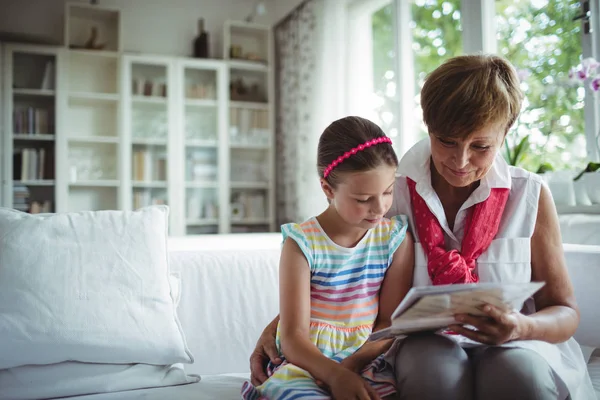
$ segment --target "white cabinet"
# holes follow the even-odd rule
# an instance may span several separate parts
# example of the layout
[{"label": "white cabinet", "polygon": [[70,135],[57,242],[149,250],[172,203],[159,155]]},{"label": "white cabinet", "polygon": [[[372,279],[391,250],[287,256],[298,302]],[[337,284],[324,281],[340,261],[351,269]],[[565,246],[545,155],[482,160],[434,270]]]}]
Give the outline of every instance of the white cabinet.
[{"label": "white cabinet", "polygon": [[[124,150],[119,153],[122,170],[122,182],[124,189],[122,209],[137,209],[148,205],[163,204],[171,205],[176,202],[176,178],[168,173],[173,167],[172,162],[177,154],[176,103],[173,60],[165,57],[136,55],[124,55],[122,59],[122,127],[121,144]],[[170,213],[170,231],[173,232],[177,217],[178,210],[175,206]]]},{"label": "white cabinet", "polygon": [[231,220],[231,232],[273,231],[275,227],[274,146],[274,108],[272,36],[270,27],[237,21],[226,21],[224,29],[224,50],[229,79],[229,157]]},{"label": "white cabinet", "polygon": [[179,163],[183,184],[180,208],[184,211],[183,224],[184,234],[228,233],[229,229],[227,220],[229,212],[228,195],[229,172],[227,166],[227,151],[228,139],[226,134],[227,120],[227,81],[225,65],[221,61],[207,60],[179,59],[178,63],[179,93],[179,112],[178,116],[181,141],[180,153],[176,158],[182,161]]},{"label": "white cabinet", "polygon": [[57,173],[61,179],[57,188],[59,201],[57,211],[72,211],[118,209],[123,207],[124,186],[121,160],[119,156],[123,146],[120,125],[121,104],[123,99],[120,83],[121,59],[118,53],[98,51],[76,50],[61,50],[61,57],[63,61],[59,70],[60,85],[58,115],[60,129],[57,135],[57,152],[58,156]]},{"label": "white cabinet", "polygon": [[[227,46],[241,44],[244,59],[209,60],[60,47],[5,44],[2,53],[3,77],[0,205],[32,212],[118,209],[131,210],[151,204],[168,204],[170,208],[170,235],[264,231],[274,231],[274,120],[271,39],[270,28],[249,24],[227,22]],[[72,6],[69,22],[77,30],[93,8]],[[99,17],[109,27],[120,25],[120,15],[102,10]],[[117,33],[107,38],[112,47],[121,45]],[[75,37],[72,29],[68,35],[75,42]]]},{"label": "white cabinet", "polygon": [[57,196],[57,171],[55,161],[58,155],[57,139],[60,126],[57,121],[57,100],[58,96],[56,71],[61,62],[58,48],[42,46],[17,46],[6,44],[2,46],[3,78],[3,120],[1,135],[2,175],[2,204],[24,211],[37,212],[52,212],[56,210]]}]

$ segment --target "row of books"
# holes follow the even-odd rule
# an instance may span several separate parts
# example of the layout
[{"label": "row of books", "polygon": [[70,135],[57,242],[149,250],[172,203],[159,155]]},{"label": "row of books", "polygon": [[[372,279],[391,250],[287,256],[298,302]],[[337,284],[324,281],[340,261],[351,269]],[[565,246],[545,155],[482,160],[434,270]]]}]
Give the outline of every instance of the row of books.
[{"label": "row of books", "polygon": [[31,200],[31,195],[29,190],[26,186],[22,185],[15,185],[13,188],[13,208],[20,211],[24,212],[28,212],[33,214],[42,213],[48,213],[52,212],[52,201],[48,200]]},{"label": "row of books", "polygon": [[132,162],[133,174],[132,178],[136,181],[162,181],[166,180],[166,169],[167,167],[166,154],[158,154],[148,150],[134,150]]},{"label": "row of books", "polygon": [[14,133],[19,134],[50,134],[54,131],[53,122],[51,119],[52,114],[46,109],[42,109],[29,106],[30,107],[16,109],[13,113],[14,129]]},{"label": "row of books", "polygon": [[53,151],[43,148],[16,148],[13,153],[13,180],[33,180],[52,179],[54,178],[53,155]]}]

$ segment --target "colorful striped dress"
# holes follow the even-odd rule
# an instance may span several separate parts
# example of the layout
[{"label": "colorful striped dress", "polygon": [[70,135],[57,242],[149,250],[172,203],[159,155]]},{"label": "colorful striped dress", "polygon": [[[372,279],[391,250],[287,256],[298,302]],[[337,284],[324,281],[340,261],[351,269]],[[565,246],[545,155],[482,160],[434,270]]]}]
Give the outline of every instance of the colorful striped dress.
[{"label": "colorful striped dress", "polygon": [[[308,261],[311,271],[311,305],[310,338],[323,354],[338,362],[354,353],[368,340],[378,313],[379,292],[386,270],[390,266],[394,253],[405,237],[407,226],[405,216],[382,220],[377,226],[369,230],[354,248],[345,248],[338,245],[329,238],[314,217],[301,224],[287,224],[282,226],[283,239],[290,238],[296,242]],[[278,366],[268,365],[269,379],[256,388],[247,381],[242,388],[242,398],[249,400],[268,399],[330,399],[329,393],[317,385],[308,372],[286,361],[282,353],[283,363]],[[382,355],[364,369],[362,375],[382,397],[396,393],[393,370],[384,360]],[[281,349],[279,328],[277,334],[277,347]]]}]

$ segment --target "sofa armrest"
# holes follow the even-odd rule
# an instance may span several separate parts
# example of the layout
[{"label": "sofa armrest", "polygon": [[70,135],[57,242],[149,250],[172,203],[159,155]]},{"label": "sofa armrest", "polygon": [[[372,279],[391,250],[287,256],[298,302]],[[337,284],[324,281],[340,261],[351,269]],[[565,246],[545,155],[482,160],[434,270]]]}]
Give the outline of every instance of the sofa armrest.
[{"label": "sofa armrest", "polygon": [[563,244],[568,269],[574,288],[581,315],[581,319],[580,324],[575,334],[575,338],[580,345],[588,346],[596,348],[600,348],[600,306],[598,305],[600,284],[600,246],[583,245]]}]

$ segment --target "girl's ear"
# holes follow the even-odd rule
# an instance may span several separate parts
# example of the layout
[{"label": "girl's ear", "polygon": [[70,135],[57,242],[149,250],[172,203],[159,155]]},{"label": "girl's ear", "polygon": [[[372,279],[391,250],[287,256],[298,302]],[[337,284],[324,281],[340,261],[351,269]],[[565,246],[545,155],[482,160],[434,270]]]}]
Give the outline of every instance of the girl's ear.
[{"label": "girl's ear", "polygon": [[328,200],[332,200],[334,196],[334,191],[331,185],[323,178],[321,178],[320,181],[321,187]]}]

